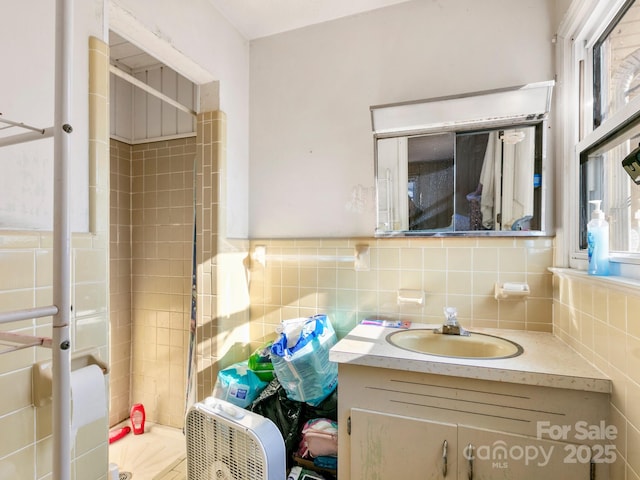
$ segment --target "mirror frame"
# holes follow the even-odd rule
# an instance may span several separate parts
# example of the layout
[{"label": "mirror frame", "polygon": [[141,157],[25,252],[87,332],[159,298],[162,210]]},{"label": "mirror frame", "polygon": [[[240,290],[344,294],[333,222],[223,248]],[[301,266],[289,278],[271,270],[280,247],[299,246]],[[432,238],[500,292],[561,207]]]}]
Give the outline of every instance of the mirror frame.
[{"label": "mirror frame", "polygon": [[378,139],[405,137],[437,133],[458,133],[524,126],[536,126],[536,137],[541,134],[539,158],[534,160],[542,162],[536,172],[541,174],[541,197],[539,203],[540,230],[467,230],[463,231],[411,230],[379,230],[376,221],[375,237],[528,237],[553,235],[551,203],[550,194],[550,169],[547,163],[547,147],[548,117],[554,80],[503,89],[410,102],[374,106],[370,107],[373,130],[374,150],[374,162],[376,194],[376,217],[379,211],[378,166]]}]

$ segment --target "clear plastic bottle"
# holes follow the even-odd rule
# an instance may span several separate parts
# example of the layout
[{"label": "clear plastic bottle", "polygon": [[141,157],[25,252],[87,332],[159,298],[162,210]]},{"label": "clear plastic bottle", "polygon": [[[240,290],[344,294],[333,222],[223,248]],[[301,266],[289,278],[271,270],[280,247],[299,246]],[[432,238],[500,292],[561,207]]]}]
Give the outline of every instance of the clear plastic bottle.
[{"label": "clear plastic bottle", "polygon": [[600,208],[601,204],[601,200],[593,200],[589,202],[594,204],[595,208],[592,214],[591,219],[587,226],[588,260],[588,274],[592,275],[605,276],[610,275],[609,254],[609,225],[604,216],[604,212]]}]

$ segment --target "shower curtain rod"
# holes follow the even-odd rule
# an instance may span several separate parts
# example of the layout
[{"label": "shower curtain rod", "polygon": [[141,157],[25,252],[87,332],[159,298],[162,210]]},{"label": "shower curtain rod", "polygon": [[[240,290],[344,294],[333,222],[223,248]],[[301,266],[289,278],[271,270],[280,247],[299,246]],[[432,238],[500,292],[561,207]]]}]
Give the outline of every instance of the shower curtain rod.
[{"label": "shower curtain rod", "polygon": [[125,72],[116,66],[112,64],[110,66],[110,72],[128,82],[148,93],[184,112],[194,116],[198,115],[195,111],[185,106],[168,96],[150,86],[131,75]]}]

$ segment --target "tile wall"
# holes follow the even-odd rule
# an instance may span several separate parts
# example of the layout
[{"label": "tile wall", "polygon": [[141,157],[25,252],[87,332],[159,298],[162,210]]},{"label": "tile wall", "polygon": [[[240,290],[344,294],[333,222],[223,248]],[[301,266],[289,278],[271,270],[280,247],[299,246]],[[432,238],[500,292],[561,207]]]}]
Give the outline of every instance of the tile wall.
[{"label": "tile wall", "polygon": [[590,362],[610,376],[613,382],[611,399],[610,422],[617,427],[616,449],[617,459],[611,466],[611,480],[640,480],[640,285],[629,282],[625,283],[590,277],[583,272],[570,271],[562,269],[554,277],[554,333],[580,353]]},{"label": "tile wall", "polygon": [[226,140],[226,115],[220,111],[211,111],[198,114],[197,175],[196,205],[198,230],[197,241],[197,319],[195,361],[194,400],[201,400],[211,394],[220,369],[247,358],[250,352],[248,274],[247,267],[249,241],[227,238],[225,230],[226,220],[226,163],[227,159]]},{"label": "tile wall", "polygon": [[190,317],[194,166],[197,141],[192,137],[130,146],[112,139],[111,144],[112,187],[111,206],[111,322],[113,367],[110,424],[115,424],[128,416],[131,404],[143,403],[148,421],[179,428],[183,426],[187,343]]},{"label": "tile wall", "polygon": [[109,257],[110,279],[110,318],[109,322],[110,334],[110,397],[109,424],[113,426],[128,416],[130,407],[132,317],[131,319],[131,261],[132,257],[131,246],[131,145],[111,139],[110,145],[110,158],[111,162],[110,179],[110,236]]},{"label": "tile wall", "polygon": [[111,298],[112,368],[110,425],[115,424],[127,417],[131,403],[143,403],[149,420],[180,429],[183,425],[189,350],[194,201],[194,178],[197,219],[197,318],[192,401],[201,400],[212,393],[219,369],[246,358],[249,347],[248,292],[246,268],[248,241],[228,239],[224,236],[225,204],[226,117],[222,111],[199,113],[197,137],[130,146],[112,139],[111,144]]},{"label": "tile wall", "polygon": [[[0,439],[0,479],[45,478],[51,473],[53,444],[51,404],[36,408],[32,402],[32,365],[36,362],[52,358],[50,350],[39,347],[33,347],[0,355],[0,389],[5,393],[0,401],[0,431],[5,432]],[[72,296],[75,300],[70,333],[74,352],[91,346],[103,358],[107,358],[106,255],[106,233],[96,234],[74,234],[72,242]],[[52,304],[52,237],[50,233],[16,232],[2,232],[0,238],[0,312],[48,305]],[[106,417],[79,429],[72,455],[72,478],[99,479],[99,469],[91,465],[106,464]],[[3,331],[51,337],[51,317],[34,320],[27,320],[0,326]],[[0,345],[0,352],[6,347]]]},{"label": "tile wall", "polygon": [[[251,337],[254,341],[271,336],[281,320],[320,313],[328,313],[339,336],[343,336],[361,320],[369,316],[380,315],[392,318],[404,318],[414,321],[442,323],[444,306],[456,306],[462,324],[466,326],[518,329],[550,332],[552,328],[552,274],[546,269],[553,264],[553,238],[459,238],[387,239],[364,238],[337,240],[326,239],[308,240],[252,240],[251,252],[258,246],[266,246],[266,267],[253,260],[251,264]],[[532,294],[525,300],[495,300],[494,295],[495,282],[528,282]],[[351,262],[317,261],[315,257],[331,258],[352,256],[356,245],[369,245],[370,269],[357,272]],[[407,304],[397,305],[398,289],[425,291],[425,302],[423,307]]]}]

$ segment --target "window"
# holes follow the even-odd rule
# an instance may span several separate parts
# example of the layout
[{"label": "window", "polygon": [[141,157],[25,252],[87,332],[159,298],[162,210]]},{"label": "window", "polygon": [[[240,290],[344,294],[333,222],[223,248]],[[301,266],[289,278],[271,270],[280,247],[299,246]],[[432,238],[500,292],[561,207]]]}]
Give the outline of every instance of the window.
[{"label": "window", "polygon": [[640,4],[634,0],[627,2],[608,26],[593,47],[593,70],[594,108],[593,117],[594,129],[598,127],[632,99],[640,93]]},{"label": "window", "polygon": [[574,243],[577,253],[576,258],[586,258],[586,227],[594,207],[589,201],[602,199],[602,207],[610,226],[610,241],[611,259],[618,263],[640,263],[640,185],[636,185],[622,166],[623,159],[640,145],[640,0],[627,1],[597,0],[596,5],[584,29],[587,33],[575,36],[573,58],[577,86],[573,93],[581,114],[576,130],[581,138],[575,150],[579,160],[579,179],[574,191],[574,198],[578,198],[577,207],[577,221],[578,231]]},{"label": "window", "polygon": [[580,249],[587,249],[586,226],[590,219],[593,206],[589,202],[595,200],[603,200],[603,210],[607,212],[610,234],[610,251],[615,252],[635,253],[640,251],[640,187],[633,182],[621,165],[623,159],[632,151],[637,148],[640,142],[640,121],[634,120],[629,126],[621,128],[611,137],[582,152],[580,160]]}]

